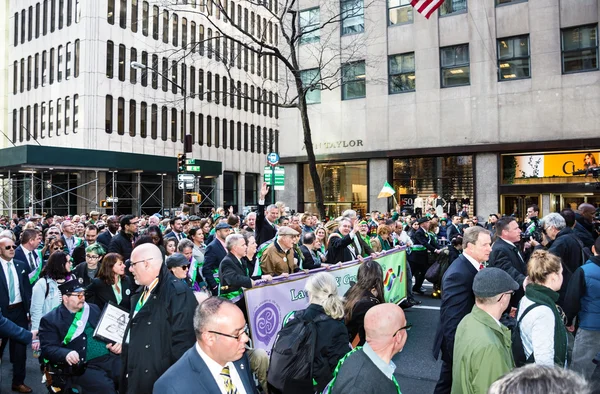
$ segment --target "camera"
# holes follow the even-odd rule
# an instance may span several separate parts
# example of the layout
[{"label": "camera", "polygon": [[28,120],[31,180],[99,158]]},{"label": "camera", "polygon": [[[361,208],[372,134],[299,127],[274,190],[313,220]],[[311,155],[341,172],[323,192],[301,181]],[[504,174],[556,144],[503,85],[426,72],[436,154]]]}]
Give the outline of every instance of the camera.
[{"label": "camera", "polygon": [[531,221],[525,231],[521,232],[521,241],[527,242],[532,238],[537,242],[541,243],[543,238],[542,235],[542,229],[539,223],[539,218],[535,217],[530,218]]}]

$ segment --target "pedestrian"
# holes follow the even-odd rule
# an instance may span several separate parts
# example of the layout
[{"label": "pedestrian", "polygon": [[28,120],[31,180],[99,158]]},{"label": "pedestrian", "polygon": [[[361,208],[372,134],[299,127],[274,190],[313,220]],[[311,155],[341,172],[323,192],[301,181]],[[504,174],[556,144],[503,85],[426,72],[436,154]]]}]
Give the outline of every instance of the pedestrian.
[{"label": "pedestrian", "polygon": [[491,250],[491,239],[488,231],[477,226],[465,230],[463,238],[463,254],[450,265],[442,279],[442,303],[440,309],[440,319],[436,334],[433,350],[434,359],[438,359],[441,350],[442,361],[440,376],[434,392],[438,394],[449,394],[452,386],[452,371],[454,347],[456,329],[463,317],[470,313],[475,303],[475,297],[472,289],[475,276],[484,267],[484,262],[488,260]]},{"label": "pedestrian", "polygon": [[516,369],[494,382],[489,389],[488,394],[562,394],[566,393],[589,394],[593,394],[590,386],[581,376],[574,372],[564,368],[544,366],[533,364]]},{"label": "pedestrian", "polygon": [[121,382],[119,393],[124,394],[150,393],[156,380],[193,345],[195,336],[193,330],[193,316],[197,302],[191,290],[177,279],[172,276],[163,261],[160,250],[152,242],[135,248],[132,252],[130,270],[140,288],[131,299],[130,319],[125,332],[125,340],[123,345]]},{"label": "pedestrian", "polygon": [[367,340],[364,346],[356,348],[345,356],[338,364],[332,381],[324,391],[324,394],[369,394],[400,393],[400,388],[394,374],[397,367],[392,360],[393,356],[402,351],[407,339],[407,332],[412,326],[407,323],[403,310],[394,304],[386,303],[371,307],[365,315],[364,323]]},{"label": "pedestrian", "polygon": [[[510,297],[519,288],[519,284],[511,278],[509,274],[498,268],[486,268],[476,274],[473,284],[473,291],[476,301],[471,312],[462,319],[456,330],[456,341],[454,345],[452,376],[452,394],[486,394],[491,384],[503,375],[511,371],[515,367],[511,347],[511,330],[501,324],[499,320],[510,303]],[[485,230],[477,225],[470,228]]]},{"label": "pedestrian", "polygon": [[245,345],[248,341],[247,325],[242,313],[236,305],[225,299],[218,297],[210,297],[201,303],[196,309],[193,320],[193,327],[196,339],[194,344],[153,384],[153,391],[141,391],[137,393],[172,394],[186,393],[209,394],[220,393],[233,394],[237,393],[258,394],[250,368],[250,364],[245,352]]},{"label": "pedestrian", "polygon": [[98,272],[96,276],[86,290],[86,298],[89,303],[95,303],[102,311],[106,304],[110,302],[117,306],[129,311],[131,304],[130,299],[136,287],[129,276],[125,275],[125,265],[122,256],[115,253],[110,253],[105,256]]}]

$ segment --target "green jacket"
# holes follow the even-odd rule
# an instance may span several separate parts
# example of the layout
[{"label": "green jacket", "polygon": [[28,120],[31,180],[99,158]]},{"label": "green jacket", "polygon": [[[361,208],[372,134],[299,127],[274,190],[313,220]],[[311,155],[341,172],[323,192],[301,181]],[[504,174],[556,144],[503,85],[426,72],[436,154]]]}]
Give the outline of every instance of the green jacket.
[{"label": "green jacket", "polygon": [[454,344],[452,374],[452,394],[486,394],[492,383],[515,367],[511,347],[511,331],[503,325],[499,325],[497,321],[486,312],[474,305],[471,313],[464,317],[458,326]]}]

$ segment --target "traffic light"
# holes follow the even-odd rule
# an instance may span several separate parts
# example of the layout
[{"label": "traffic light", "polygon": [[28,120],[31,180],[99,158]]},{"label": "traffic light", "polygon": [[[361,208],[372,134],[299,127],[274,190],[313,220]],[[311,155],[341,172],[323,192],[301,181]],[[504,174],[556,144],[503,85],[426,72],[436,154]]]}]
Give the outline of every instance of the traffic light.
[{"label": "traffic light", "polygon": [[184,173],[186,169],[186,154],[184,153],[182,154],[178,154],[177,159],[177,172],[180,173]]}]

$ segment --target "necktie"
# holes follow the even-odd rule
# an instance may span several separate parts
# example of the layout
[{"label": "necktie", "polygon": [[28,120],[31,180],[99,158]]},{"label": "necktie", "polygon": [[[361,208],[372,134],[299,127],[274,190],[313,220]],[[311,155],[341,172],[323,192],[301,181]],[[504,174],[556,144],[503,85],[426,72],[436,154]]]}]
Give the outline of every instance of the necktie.
[{"label": "necktie", "polygon": [[228,366],[226,366],[222,369],[221,374],[221,376],[223,379],[225,387],[225,392],[228,394],[237,394],[238,392],[236,388],[233,384],[232,380],[230,376],[230,370]]},{"label": "necktie", "polygon": [[35,260],[33,256],[33,252],[30,252],[29,255],[29,263],[32,273],[36,268]]},{"label": "necktie", "polygon": [[479,268],[480,271],[485,268],[485,266],[483,262],[481,262]]},{"label": "necktie", "polygon": [[7,265],[8,269],[8,276],[9,298],[10,304],[13,304],[15,299],[15,294],[14,277],[12,271],[12,267],[13,263],[8,261]]},{"label": "necktie", "polygon": [[519,249],[516,246],[514,249],[515,252],[518,256],[523,263],[524,261],[524,260],[521,254],[520,253]]}]

